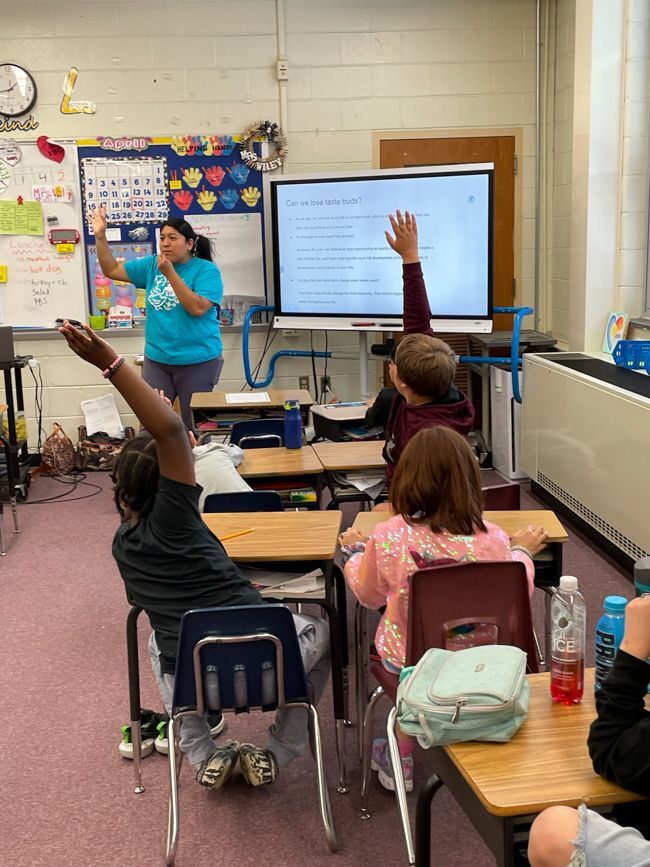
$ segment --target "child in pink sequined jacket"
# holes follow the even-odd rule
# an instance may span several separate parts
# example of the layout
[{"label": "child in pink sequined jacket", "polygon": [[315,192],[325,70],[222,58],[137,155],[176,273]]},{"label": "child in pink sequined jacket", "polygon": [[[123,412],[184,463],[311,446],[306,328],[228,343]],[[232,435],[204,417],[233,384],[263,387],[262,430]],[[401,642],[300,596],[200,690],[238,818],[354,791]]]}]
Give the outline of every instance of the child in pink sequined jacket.
[{"label": "child in pink sequined jacket", "polygon": [[[381,661],[389,671],[399,671],[405,663],[409,584],[410,575],[428,563],[440,558],[458,560],[519,560],[525,564],[531,596],[534,576],[533,555],[543,548],[547,533],[543,528],[528,527],[509,538],[502,529],[482,519],[482,496],[478,464],[465,438],[448,427],[430,427],[419,431],[408,443],[401,456],[390,489],[390,506],[394,516],[376,526],[369,538],[350,528],[340,538],[346,580],[360,603],[370,609],[386,606],[376,633],[375,642]],[[380,781],[388,788],[392,788],[389,761],[384,762],[386,745],[383,741],[373,747],[373,766],[380,771]],[[412,740],[398,734],[407,784],[409,780],[408,759],[412,786]]]}]

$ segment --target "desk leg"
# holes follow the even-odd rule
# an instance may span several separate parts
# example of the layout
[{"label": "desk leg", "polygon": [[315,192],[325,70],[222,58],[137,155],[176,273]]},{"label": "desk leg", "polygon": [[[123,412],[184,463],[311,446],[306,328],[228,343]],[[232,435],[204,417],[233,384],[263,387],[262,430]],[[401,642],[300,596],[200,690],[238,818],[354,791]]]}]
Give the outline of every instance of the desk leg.
[{"label": "desk leg", "polygon": [[421,787],[418,794],[416,806],[415,839],[415,867],[430,867],[431,833],[431,805],[436,792],[442,787],[443,783],[435,773]]},{"label": "desk leg", "polygon": [[355,660],[357,723],[358,731],[358,747],[360,759],[362,758],[364,737],[363,724],[368,698],[368,656],[369,652],[368,635],[368,610],[357,602],[355,613]]},{"label": "desk leg", "polygon": [[142,783],[141,764],[141,726],[140,703],[139,670],[137,619],[142,609],[133,605],[127,618],[127,653],[131,727],[133,750],[133,757],[135,780],[134,792],[138,794],[144,792],[144,787]]},{"label": "desk leg", "polygon": [[344,722],[346,727],[351,726],[349,708],[349,646],[347,630],[347,594],[345,578],[341,569],[335,563],[332,567],[336,594],[336,604],[340,625],[342,672],[344,706],[343,711]]},{"label": "desk leg", "polygon": [[[343,658],[341,636],[342,638],[341,625],[336,605],[329,599],[317,602],[327,612],[330,628],[331,662],[333,698],[339,778],[338,793],[345,793],[349,791],[347,780],[345,746]],[[322,567],[326,577],[326,585],[331,586],[330,580],[332,565],[331,561]]]}]

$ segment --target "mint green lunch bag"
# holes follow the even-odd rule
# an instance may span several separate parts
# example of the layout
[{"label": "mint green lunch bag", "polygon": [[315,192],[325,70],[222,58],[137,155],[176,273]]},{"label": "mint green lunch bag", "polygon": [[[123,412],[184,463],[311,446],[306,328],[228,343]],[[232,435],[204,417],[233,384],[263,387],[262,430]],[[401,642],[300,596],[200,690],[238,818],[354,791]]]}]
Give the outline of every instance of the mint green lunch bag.
[{"label": "mint green lunch bag", "polygon": [[517,732],[528,714],[529,687],[526,675],[527,654],[519,648],[505,645],[483,645],[455,651],[434,648],[427,651],[415,666],[403,669],[397,694],[397,721],[404,732],[415,737],[423,748],[472,740],[506,742]]}]

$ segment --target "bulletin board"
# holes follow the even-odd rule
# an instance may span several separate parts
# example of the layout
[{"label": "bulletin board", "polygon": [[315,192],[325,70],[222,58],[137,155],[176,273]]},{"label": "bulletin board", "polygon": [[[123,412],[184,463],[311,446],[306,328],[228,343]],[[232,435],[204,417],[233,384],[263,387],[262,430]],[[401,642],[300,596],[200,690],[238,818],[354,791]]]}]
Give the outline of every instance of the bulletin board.
[{"label": "bulletin board", "polygon": [[[18,153],[9,154],[5,139],[0,139],[0,266],[6,266],[6,282],[0,282],[0,323],[21,327],[54,327],[56,318],[67,317],[82,320],[87,316],[85,285],[86,281],[83,243],[74,244],[71,252],[58,252],[47,238],[49,228],[75,229],[82,235],[83,230],[76,143],[70,141],[56,140],[66,150],[62,162],[56,162],[42,155],[35,142],[17,141]],[[9,156],[10,162],[4,161],[3,156]]]},{"label": "bulletin board", "polygon": [[166,219],[177,217],[190,221],[197,233],[205,235],[214,242],[214,259],[221,271],[224,284],[224,307],[232,295],[262,302],[266,299],[264,256],[262,174],[250,169],[240,160],[236,138],[228,135],[189,135],[171,137],[107,138],[78,140],[78,148],[84,238],[88,254],[89,304],[92,313],[100,314],[117,302],[132,307],[135,317],[143,312],[141,293],[104,278],[98,266],[89,216],[95,205],[106,204],[108,220],[107,239],[116,259],[127,259],[156,252],[159,228]]}]

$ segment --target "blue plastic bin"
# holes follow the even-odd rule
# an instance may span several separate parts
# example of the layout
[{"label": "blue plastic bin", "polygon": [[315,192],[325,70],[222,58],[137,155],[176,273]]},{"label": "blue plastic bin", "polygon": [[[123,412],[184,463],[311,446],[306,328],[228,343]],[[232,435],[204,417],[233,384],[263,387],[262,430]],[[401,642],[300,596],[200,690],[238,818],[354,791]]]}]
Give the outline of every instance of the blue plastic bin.
[{"label": "blue plastic bin", "polygon": [[646,370],[650,375],[650,341],[623,340],[619,340],[614,349],[613,356],[615,363],[620,366],[637,370]]}]

